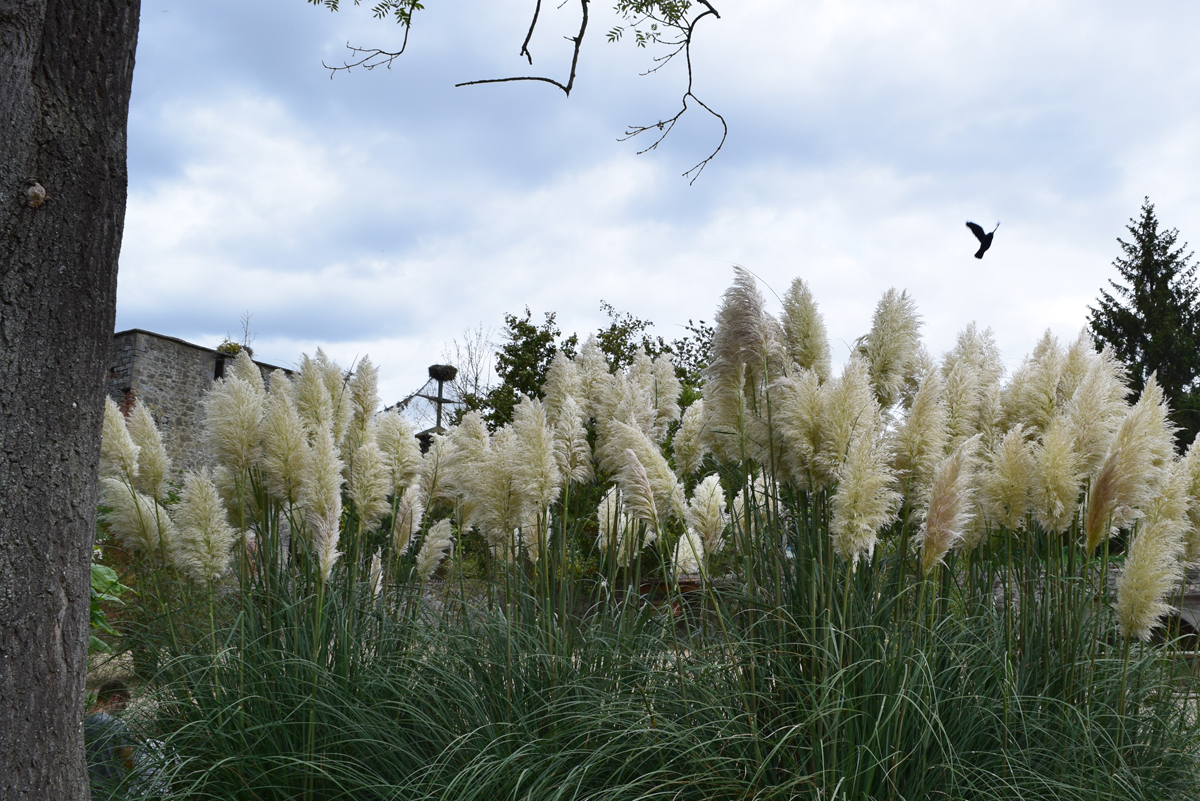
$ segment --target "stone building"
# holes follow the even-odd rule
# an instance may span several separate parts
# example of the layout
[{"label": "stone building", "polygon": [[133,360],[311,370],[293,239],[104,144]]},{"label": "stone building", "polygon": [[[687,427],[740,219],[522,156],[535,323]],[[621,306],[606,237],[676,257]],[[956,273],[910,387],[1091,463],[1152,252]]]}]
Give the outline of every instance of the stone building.
[{"label": "stone building", "polygon": [[[176,472],[208,465],[203,448],[203,413],[202,400],[215,379],[223,376],[227,365],[231,365],[233,356],[175,338],[137,329],[132,329],[114,334],[112,364],[108,378],[108,393],[126,413],[139,398],[152,413]],[[271,371],[282,368],[256,361],[265,378]]]}]

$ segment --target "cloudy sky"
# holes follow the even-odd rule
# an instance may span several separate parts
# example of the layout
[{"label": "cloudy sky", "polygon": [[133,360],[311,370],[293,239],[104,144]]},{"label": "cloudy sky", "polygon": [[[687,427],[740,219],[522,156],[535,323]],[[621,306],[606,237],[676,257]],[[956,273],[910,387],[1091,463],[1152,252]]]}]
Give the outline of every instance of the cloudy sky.
[{"label": "cloudy sky", "polygon": [[[241,334],[240,315],[250,312],[256,357],[285,366],[321,345],[345,365],[367,353],[380,368],[382,393],[388,403],[418,387],[450,341],[479,325],[498,330],[505,312],[556,312],[562,329],[585,333],[603,324],[602,300],[653,323],[667,340],[679,336],[688,318],[709,320],[738,263],[760,276],[772,305],[797,275],[813,287],[838,357],[868,326],[874,304],[888,287],[908,289],[922,309],[927,345],[939,355],[970,321],[993,329],[1011,367],[1048,327],[1064,340],[1077,334],[1119,251],[1116,240],[1148,194],[1164,224],[1200,244],[1200,4],[1186,0],[749,0],[716,3],[723,18],[702,23],[694,49],[695,92],[729,121],[728,142],[693,186],[680,174],[715,147],[721,131],[712,119],[691,111],[657,151],[638,156],[638,142],[617,142],[628,123],[652,123],[676,112],[685,79],[679,64],[643,78],[653,53],[603,39],[617,21],[603,0],[596,2],[572,97],[542,83],[453,88],[461,80],[539,73],[565,79],[578,6],[546,4],[532,68],[517,58],[533,0],[431,0],[417,16],[406,53],[391,68],[331,75],[321,64],[343,62],[346,43],[394,47],[400,30],[350,3],[336,15],[298,0],[143,0],[129,139],[130,191],[118,296],[117,329],[144,328],[211,346]],[[978,262],[967,219],[999,228],[992,251]]]}]

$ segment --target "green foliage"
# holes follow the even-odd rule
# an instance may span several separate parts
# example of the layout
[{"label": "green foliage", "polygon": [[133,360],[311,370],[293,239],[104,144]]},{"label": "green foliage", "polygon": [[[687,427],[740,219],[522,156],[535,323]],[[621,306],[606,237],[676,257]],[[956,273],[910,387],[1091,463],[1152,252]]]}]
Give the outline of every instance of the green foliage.
[{"label": "green foliage", "polygon": [[636,356],[643,349],[653,357],[668,349],[661,337],[652,337],[644,332],[654,326],[651,321],[640,319],[627,312],[620,313],[610,304],[601,300],[601,309],[610,318],[610,324],[605,328],[600,329],[596,335],[597,343],[609,362],[610,370],[621,370],[631,366]]},{"label": "green foliage", "polygon": [[131,588],[122,584],[114,570],[93,561],[91,565],[90,584],[90,614],[89,653],[111,653],[113,648],[98,635],[118,636],[118,632],[109,622],[104,604],[124,605],[123,593],[132,592]]},{"label": "green foliage", "polygon": [[[687,25],[687,13],[692,9],[692,3],[688,0],[618,0],[614,7],[617,12],[632,29],[636,46],[644,48],[651,44],[665,43],[664,36],[668,30],[677,30]],[[625,34],[626,26],[615,26],[605,36],[610,43],[619,42]]]},{"label": "green foliage", "polygon": [[490,428],[496,428],[510,421],[515,407],[522,396],[538,397],[555,354],[561,349],[573,357],[578,340],[574,334],[561,339],[561,332],[555,323],[555,313],[546,312],[540,326],[533,321],[531,312],[527,306],[523,317],[506,313],[503,334],[505,341],[496,352],[495,371],[501,383],[489,391],[485,400],[477,405],[486,410],[484,417]]},{"label": "green foliage", "polygon": [[1135,393],[1140,393],[1153,372],[1172,407],[1178,410],[1174,422],[1188,431],[1180,441],[1190,442],[1200,428],[1200,422],[1194,410],[1200,402],[1192,398],[1200,372],[1200,292],[1196,280],[1197,265],[1192,263],[1185,244],[1177,246],[1178,231],[1161,229],[1152,203],[1146,197],[1138,220],[1131,219],[1127,228],[1133,241],[1117,240],[1124,254],[1113,262],[1124,284],[1110,279],[1115,295],[1103,289],[1096,308],[1090,308],[1089,323],[1099,345],[1111,347],[1130,372],[1130,384]]},{"label": "green foliage", "polygon": [[[412,15],[416,12],[424,9],[424,5],[418,0],[380,0],[372,9],[372,13],[378,20],[389,16],[393,17],[397,23],[409,27],[412,22]],[[340,6],[340,0],[308,0],[309,4],[323,6],[332,11],[337,11]],[[354,5],[359,5],[361,0],[354,0]]]},{"label": "green foliage", "polygon": [[540,563],[497,573],[493,583],[448,583],[432,591],[401,579],[378,598],[369,593],[364,555],[350,543],[326,591],[269,557],[276,550],[260,547],[243,568],[242,610],[216,633],[217,649],[198,642],[165,661],[145,733],[165,741],[163,753],[183,756],[155,763],[163,798],[350,799],[691,799],[851,798],[856,799],[1157,799],[1190,797],[1196,776],[1197,734],[1187,722],[1195,704],[1174,691],[1186,669],[1153,645],[1129,653],[1116,635],[1097,566],[1061,537],[1000,531],[979,552],[922,577],[904,525],[889,530],[873,560],[852,569],[831,552],[827,496],[772,489],[765,505],[750,504],[746,526],[733,532],[731,579],[683,590],[668,584],[579,580],[573,549],[582,524],[569,497],[556,507],[565,517]]}]

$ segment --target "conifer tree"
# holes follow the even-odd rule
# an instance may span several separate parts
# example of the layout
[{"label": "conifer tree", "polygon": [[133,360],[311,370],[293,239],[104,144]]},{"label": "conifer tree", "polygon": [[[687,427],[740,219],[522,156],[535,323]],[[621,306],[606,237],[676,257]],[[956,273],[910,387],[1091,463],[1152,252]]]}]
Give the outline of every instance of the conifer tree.
[{"label": "conifer tree", "polygon": [[1200,375],[1200,310],[1196,307],[1200,292],[1196,279],[1197,265],[1192,262],[1186,243],[1178,244],[1178,229],[1161,229],[1153,205],[1147,197],[1142,206],[1140,219],[1131,219],[1127,228],[1133,241],[1117,240],[1123,252],[1113,263],[1124,282],[1109,280],[1115,295],[1102,288],[1096,309],[1089,307],[1089,322],[1098,344],[1110,346],[1130,371],[1130,387],[1139,395],[1151,373],[1156,373],[1159,384],[1174,410],[1175,424],[1182,428],[1180,443],[1190,443],[1200,425],[1200,416],[1195,409],[1197,380]]}]

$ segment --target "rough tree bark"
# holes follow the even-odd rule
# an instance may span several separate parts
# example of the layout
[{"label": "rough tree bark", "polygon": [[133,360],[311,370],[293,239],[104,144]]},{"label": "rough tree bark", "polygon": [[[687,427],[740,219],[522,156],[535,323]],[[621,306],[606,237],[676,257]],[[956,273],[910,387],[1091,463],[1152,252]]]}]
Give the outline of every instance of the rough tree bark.
[{"label": "rough tree bark", "polygon": [[[89,794],[81,728],[88,623],[90,550],[93,536],[102,401],[115,314],[116,277],[126,199],[126,127],[141,0],[0,0],[0,797],[7,799],[87,799]],[[30,181],[45,189],[46,201],[34,209],[40,191]]]}]

